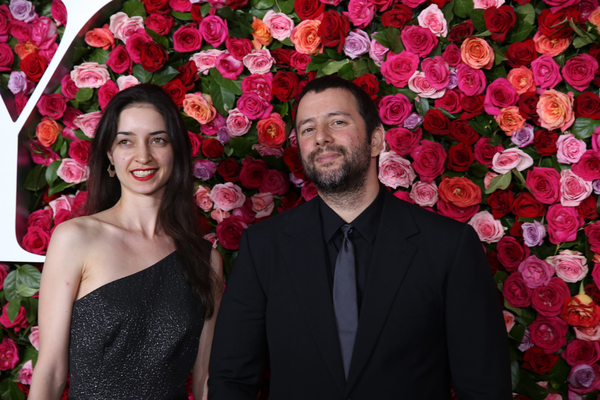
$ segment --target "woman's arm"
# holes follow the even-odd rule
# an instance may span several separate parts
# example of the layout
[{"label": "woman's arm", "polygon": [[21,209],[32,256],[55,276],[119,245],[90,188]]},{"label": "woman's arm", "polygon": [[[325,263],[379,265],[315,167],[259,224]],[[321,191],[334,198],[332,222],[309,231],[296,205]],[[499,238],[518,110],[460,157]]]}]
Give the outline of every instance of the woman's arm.
[{"label": "woman's arm", "polygon": [[72,307],[81,279],[84,262],[84,253],[86,247],[82,241],[82,228],[79,222],[67,221],[56,228],[52,236],[42,274],[39,297],[39,313],[38,317],[40,350],[37,362],[34,368],[30,392],[28,399],[33,400],[60,399],[68,376],[68,353]]},{"label": "woman's arm", "polygon": [[223,269],[223,261],[218,251],[213,249],[211,253],[211,266],[215,275],[218,279],[215,292],[215,308],[213,316],[209,319],[205,320],[199,346],[198,354],[193,371],[193,390],[194,398],[198,400],[206,400],[208,391],[207,383],[208,377],[208,366],[216,319],[218,312],[222,295]]}]

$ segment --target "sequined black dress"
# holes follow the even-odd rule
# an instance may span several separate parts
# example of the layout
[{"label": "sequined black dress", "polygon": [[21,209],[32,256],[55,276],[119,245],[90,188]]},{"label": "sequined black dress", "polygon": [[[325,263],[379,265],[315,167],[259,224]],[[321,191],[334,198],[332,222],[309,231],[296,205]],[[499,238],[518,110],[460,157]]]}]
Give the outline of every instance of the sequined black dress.
[{"label": "sequined black dress", "polygon": [[76,301],[73,307],[69,353],[70,382],[69,399],[74,400],[143,399],[188,400],[184,384],[189,375],[197,356],[199,342],[204,320],[204,309],[200,301],[194,297],[185,279],[177,253],[175,252],[155,264],[139,272],[107,284]]}]

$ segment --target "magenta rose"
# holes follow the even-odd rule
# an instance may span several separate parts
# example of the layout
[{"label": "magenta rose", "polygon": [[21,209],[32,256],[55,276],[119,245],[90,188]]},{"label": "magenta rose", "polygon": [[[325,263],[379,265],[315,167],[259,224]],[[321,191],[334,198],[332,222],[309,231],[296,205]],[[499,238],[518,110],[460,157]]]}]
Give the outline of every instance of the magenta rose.
[{"label": "magenta rose", "polygon": [[561,354],[562,358],[570,365],[573,366],[581,364],[585,364],[590,365],[594,364],[600,360],[600,344],[597,342],[593,342],[581,340],[572,340],[567,346],[565,350]]},{"label": "magenta rose", "polygon": [[571,170],[576,174],[582,178],[587,181],[592,181],[600,179],[600,153],[592,150],[587,150],[581,157],[577,163],[572,166]]},{"label": "magenta rose", "polygon": [[8,44],[4,43],[0,43],[0,71],[11,71],[12,65],[14,61],[14,57],[12,49]]},{"label": "magenta rose", "polygon": [[559,201],[560,195],[560,175],[554,168],[538,167],[532,167],[534,168],[527,173],[526,184],[534,196],[540,203],[547,204],[553,204]]},{"label": "magenta rose", "polygon": [[429,55],[433,49],[438,45],[438,38],[432,33],[430,29],[424,28],[417,25],[411,25],[409,26],[405,26],[401,33],[401,38],[407,50],[421,57],[425,57]]},{"label": "magenta rose", "polygon": [[435,56],[434,58],[427,58],[422,61],[421,67],[427,79],[432,87],[438,90],[444,89],[449,85],[450,79],[449,69],[448,65],[443,58],[439,56]]},{"label": "magenta rose", "polygon": [[100,108],[104,110],[108,104],[111,99],[120,91],[116,83],[109,79],[98,91],[98,101]]},{"label": "magenta rose", "polygon": [[570,298],[570,292],[566,283],[558,277],[552,277],[547,285],[541,285],[534,289],[531,295],[531,302],[533,307],[540,315],[548,317],[554,317],[559,315],[563,307],[565,299]]},{"label": "magenta rose", "polygon": [[256,93],[262,98],[270,102],[272,98],[273,88],[273,77],[272,73],[266,73],[264,74],[254,74],[244,77],[242,81],[241,88],[243,93]]},{"label": "magenta rose", "polygon": [[67,106],[67,98],[61,94],[55,93],[56,94],[42,95],[37,105],[39,112],[44,116],[48,116],[53,119],[57,119],[62,118],[66,110]]},{"label": "magenta rose", "polygon": [[42,229],[34,226],[29,227],[27,232],[23,238],[23,248],[28,251],[35,254],[42,255],[46,254],[46,251],[49,243],[50,237],[48,233]]},{"label": "magenta rose", "polygon": [[517,272],[510,275],[503,283],[503,296],[510,305],[514,307],[528,307],[531,303],[531,296],[530,298],[531,290],[527,286],[520,273]]},{"label": "magenta rose", "polygon": [[533,73],[535,85],[540,87],[542,89],[553,89],[562,79],[560,72],[560,67],[549,54],[544,54],[531,63],[531,68]]},{"label": "magenta rose", "polygon": [[89,159],[91,152],[91,142],[84,140],[76,140],[70,143],[69,150],[69,156],[79,164],[86,165]]},{"label": "magenta rose", "polygon": [[228,36],[228,32],[227,21],[226,21],[215,15],[207,15],[202,21],[199,26],[199,30],[205,40],[211,45],[216,48],[224,42]]},{"label": "magenta rose", "polygon": [[580,91],[586,90],[599,68],[599,63],[595,58],[588,54],[582,53],[568,60],[562,70],[563,77],[571,86]]},{"label": "magenta rose", "polygon": [[360,28],[365,28],[372,20],[375,15],[376,11],[375,5],[371,2],[366,0],[350,0],[348,4],[348,11],[344,11],[343,13],[350,21],[355,27]]},{"label": "magenta rose", "polygon": [[241,113],[245,115],[251,120],[268,118],[272,112],[273,106],[266,100],[262,98],[256,93],[244,93],[237,101],[237,107]]},{"label": "magenta rose", "polygon": [[284,173],[274,169],[270,169],[267,173],[262,183],[259,188],[260,193],[271,193],[275,195],[282,196],[288,191],[290,185],[290,181],[288,176]]},{"label": "magenta rose", "polygon": [[237,80],[237,78],[242,72],[244,68],[243,62],[237,60],[228,53],[223,53],[217,57],[215,65],[217,69],[221,74],[225,78],[233,80]]},{"label": "magenta rose", "polygon": [[[27,227],[35,226],[40,228],[47,232],[49,232],[51,228],[52,224],[52,210],[48,209],[41,209],[32,212],[28,218]],[[0,269],[0,273],[4,273],[1,271]]]},{"label": "magenta rose", "polygon": [[505,267],[508,272],[515,272],[523,260],[529,255],[530,251],[528,247],[520,243],[514,238],[511,236],[505,236],[497,244],[498,261]]},{"label": "magenta rose", "polygon": [[484,107],[486,112],[491,115],[500,115],[502,108],[506,108],[517,104],[519,97],[511,83],[506,78],[499,78],[495,80],[488,86],[484,102]]},{"label": "magenta rose", "polygon": [[13,329],[16,333],[22,329],[26,329],[28,325],[25,309],[23,306],[21,306],[17,315],[13,321],[10,320],[7,313],[7,308],[9,305],[9,303],[6,303],[2,310],[2,314],[0,317],[0,324],[6,328]]},{"label": "magenta rose", "polygon": [[410,153],[413,148],[417,146],[422,136],[422,128],[416,128],[413,132],[405,128],[392,128],[385,133],[385,140],[388,144],[390,149],[398,154],[404,156]]},{"label": "magenta rose", "polygon": [[450,66],[455,67],[459,66],[462,60],[460,51],[459,47],[455,44],[451,42],[445,49],[442,55],[444,59]]},{"label": "magenta rose", "polygon": [[444,172],[444,164],[447,156],[446,152],[440,143],[432,142],[428,140],[422,140],[420,145],[414,148],[410,153],[413,162],[412,166],[419,175],[422,181],[429,182],[436,178]]},{"label": "magenta rose", "polygon": [[14,341],[6,337],[5,337],[0,344],[0,370],[4,371],[13,369],[17,364],[19,360],[18,349]]},{"label": "magenta rose", "polygon": [[419,64],[419,57],[411,52],[407,51],[404,51],[399,54],[389,53],[386,60],[381,65],[381,72],[387,82],[397,87],[405,87],[411,77],[418,68]]},{"label": "magenta rose", "polygon": [[133,66],[133,62],[125,46],[121,45],[117,45],[110,53],[108,60],[106,61],[106,65],[110,67],[115,73],[121,74],[126,72],[131,73]]},{"label": "magenta rose", "polygon": [[[597,221],[589,225],[584,228],[584,231],[587,237],[593,252],[600,253],[600,222]],[[600,280],[598,278],[598,285],[600,288]],[[598,272],[598,277],[600,278],[600,270]]]},{"label": "magenta rose", "polygon": [[412,105],[409,99],[403,94],[399,93],[394,95],[390,95],[383,97],[379,103],[379,114],[383,123],[390,125],[402,126],[403,122],[408,118],[412,110]]},{"label": "magenta rose", "polygon": [[490,139],[486,137],[481,137],[476,143],[474,149],[474,153],[476,161],[490,168],[492,167],[492,161],[496,153],[502,152],[505,148],[500,144],[494,146],[490,146],[489,143]]},{"label": "magenta rose", "polygon": [[[227,37],[226,42],[226,47],[229,53],[237,60],[242,61],[244,57],[252,51],[252,42],[248,39],[244,38],[240,39],[232,37]],[[270,10],[266,13],[272,12],[274,11]]]},{"label": "magenta rose", "polygon": [[473,96],[482,94],[486,87],[486,78],[484,72],[480,69],[474,69],[466,64],[459,64],[456,70],[457,84],[459,89],[467,96]]},{"label": "magenta rose", "polygon": [[202,37],[199,30],[192,24],[187,24],[189,25],[184,25],[174,32],[173,37],[173,47],[175,51],[183,53],[199,50],[202,44]]},{"label": "magenta rose", "polygon": [[574,241],[577,236],[577,230],[584,224],[584,220],[578,213],[575,207],[566,207],[559,204],[554,204],[549,207],[546,217],[548,224],[548,231],[550,242],[556,245],[565,242]]},{"label": "magenta rose", "polygon": [[558,317],[539,317],[529,325],[530,333],[530,341],[535,345],[543,349],[546,354],[556,353],[561,348],[566,345],[566,336],[568,329],[567,323]]},{"label": "magenta rose", "polygon": [[534,255],[530,255],[519,265],[518,269],[527,285],[531,290],[541,286],[549,284],[551,278],[554,274],[554,269],[550,264],[543,260],[541,260]]},{"label": "magenta rose", "polygon": [[230,216],[217,225],[216,232],[219,242],[226,250],[238,250],[241,237],[242,231],[248,227],[243,218],[238,216]]}]

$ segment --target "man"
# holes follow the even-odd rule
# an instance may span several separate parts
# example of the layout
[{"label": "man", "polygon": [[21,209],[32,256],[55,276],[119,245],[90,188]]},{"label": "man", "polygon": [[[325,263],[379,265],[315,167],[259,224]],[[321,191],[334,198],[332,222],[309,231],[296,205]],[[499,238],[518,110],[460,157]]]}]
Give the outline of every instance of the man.
[{"label": "man", "polygon": [[268,349],[271,373],[270,400],[322,400],[450,399],[450,383],[459,400],[511,399],[511,389],[507,337],[495,286],[481,243],[471,227],[397,199],[378,183],[377,158],[385,137],[376,108],[369,96],[355,85],[341,78],[324,77],[309,82],[300,97],[296,118],[297,140],[307,178],[314,183],[320,196],[300,206],[249,228],[242,237],[239,255],[228,283],[217,322],[210,363],[209,400],[256,399]]}]

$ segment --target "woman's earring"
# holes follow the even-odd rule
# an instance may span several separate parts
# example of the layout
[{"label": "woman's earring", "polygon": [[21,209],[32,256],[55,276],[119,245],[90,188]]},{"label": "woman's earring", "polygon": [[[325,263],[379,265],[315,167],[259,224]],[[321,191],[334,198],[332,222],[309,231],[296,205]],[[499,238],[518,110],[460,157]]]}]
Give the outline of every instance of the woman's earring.
[{"label": "woman's earring", "polygon": [[116,175],[116,171],[113,164],[109,164],[108,168],[107,169],[108,172],[110,177],[112,178]]}]

